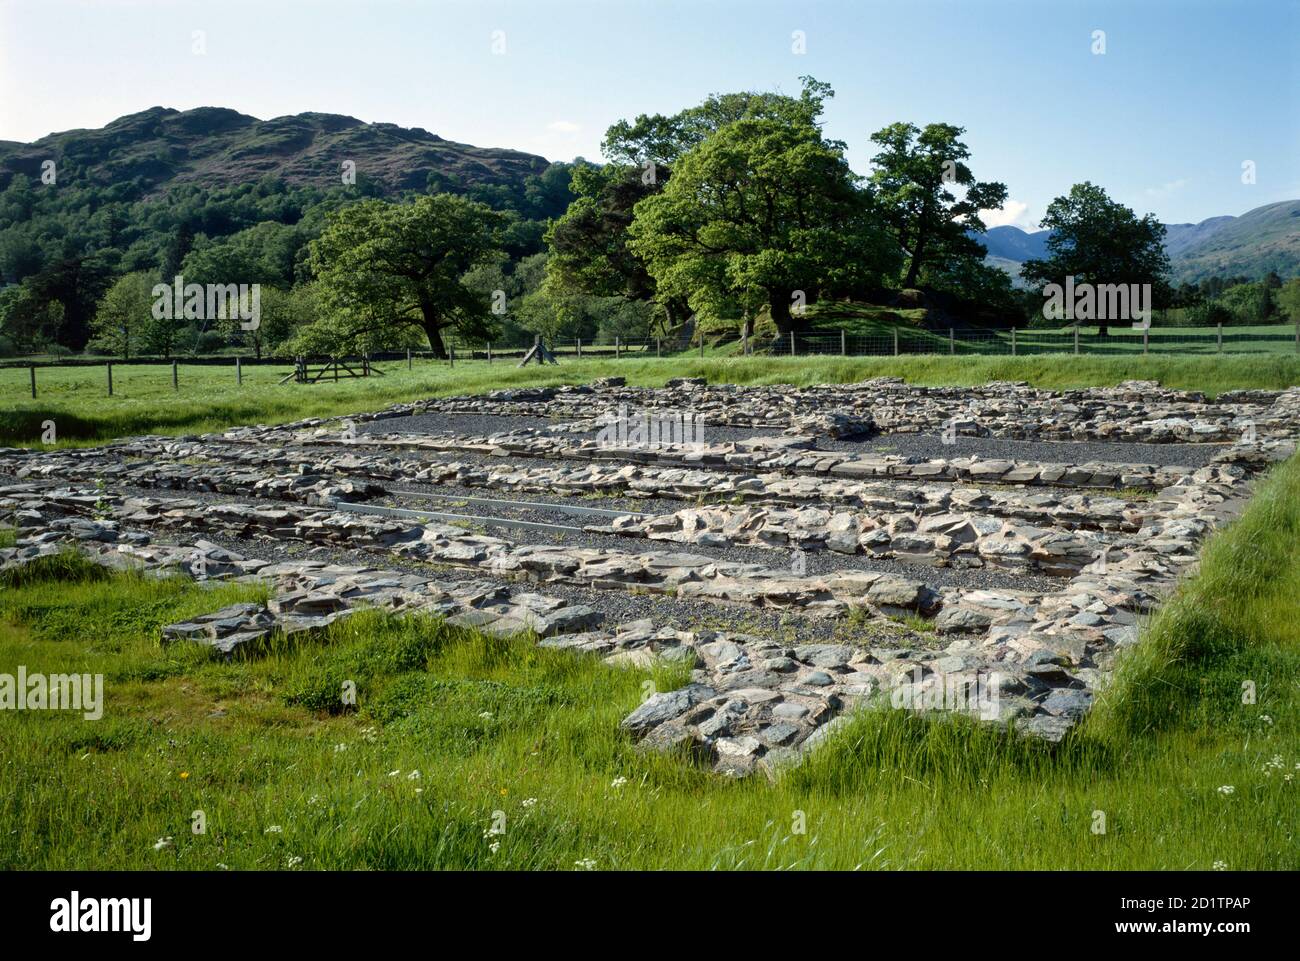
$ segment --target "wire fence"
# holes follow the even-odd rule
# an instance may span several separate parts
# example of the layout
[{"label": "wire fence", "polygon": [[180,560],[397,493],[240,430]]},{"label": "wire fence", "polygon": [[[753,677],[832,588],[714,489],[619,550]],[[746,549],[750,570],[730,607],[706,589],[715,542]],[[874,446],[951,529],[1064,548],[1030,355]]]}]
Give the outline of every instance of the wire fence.
[{"label": "wire fence", "polygon": [[[1218,354],[1300,354],[1299,324],[1248,331],[1219,328],[1112,328],[1105,336],[1093,331],[1020,329],[895,329],[890,332],[851,335],[848,331],[800,333],[713,345],[685,342],[678,338],[616,338],[611,342],[568,340],[546,344],[547,352],[558,360],[604,360],[722,356],[804,357],[811,356],[842,356],[847,357],[937,355],[1023,356],[1053,354],[1129,356],[1147,354],[1213,355]],[[228,367],[236,385],[243,385],[245,368],[288,368],[287,381],[306,364],[332,368],[323,379],[338,381],[341,367],[345,377],[382,375],[383,371],[371,365],[382,363],[413,369],[416,362],[452,365],[468,362],[519,364],[534,347],[530,345],[471,345],[450,343],[444,353],[412,350],[376,352],[365,355],[307,357],[223,355],[118,358],[86,357],[11,358],[0,361],[0,372],[7,396],[16,390],[38,397],[41,370],[100,368],[108,395],[114,394],[114,367],[170,366],[171,387],[180,390],[180,367]],[[322,379],[314,368],[296,381],[313,382]]]},{"label": "wire fence", "polygon": [[1105,334],[1078,331],[1045,331],[1032,329],[974,330],[952,328],[946,331],[895,329],[892,333],[859,335],[842,332],[835,334],[812,334],[794,333],[762,344],[761,353],[778,356],[829,356],[978,355],[1011,356],[1053,354],[1096,355],[1272,353],[1300,353],[1300,325],[1271,332],[1233,332],[1221,328],[1197,330],[1152,328],[1146,330],[1112,329]]}]

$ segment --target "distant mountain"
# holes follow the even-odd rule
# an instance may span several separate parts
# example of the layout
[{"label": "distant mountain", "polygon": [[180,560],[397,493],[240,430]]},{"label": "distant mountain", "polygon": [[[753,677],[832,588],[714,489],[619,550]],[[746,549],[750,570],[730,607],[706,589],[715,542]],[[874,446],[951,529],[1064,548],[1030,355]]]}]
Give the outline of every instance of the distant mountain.
[{"label": "distant mountain", "polygon": [[[1274,270],[1283,278],[1300,275],[1300,200],[1278,202],[1256,208],[1238,217],[1226,216],[1213,217],[1196,224],[1166,224],[1166,250],[1170,258],[1173,279],[1177,282],[1194,281],[1217,275],[1238,275],[1261,277]],[[1049,231],[1028,232],[1014,226],[993,227],[979,239],[988,249],[987,262],[1017,277],[1020,264],[1026,260],[1044,258]]]},{"label": "distant mountain", "polygon": [[42,161],[53,159],[59,169],[73,165],[92,182],[104,185],[137,183],[148,193],[159,193],[183,183],[217,187],[253,182],[268,174],[292,185],[332,186],[340,183],[341,165],[349,160],[355,163],[358,177],[374,182],[383,194],[409,189],[425,190],[430,172],[463,186],[513,184],[550,166],[543,157],[507,149],[485,148],[449,141],[419,128],[405,128],[389,123],[366,123],[348,116],[310,112],[263,121],[227,108],[205,107],[184,111],[157,107],[116,119],[101,129],[78,129],[53,134],[29,144],[0,140],[0,189],[17,173],[39,179]]}]

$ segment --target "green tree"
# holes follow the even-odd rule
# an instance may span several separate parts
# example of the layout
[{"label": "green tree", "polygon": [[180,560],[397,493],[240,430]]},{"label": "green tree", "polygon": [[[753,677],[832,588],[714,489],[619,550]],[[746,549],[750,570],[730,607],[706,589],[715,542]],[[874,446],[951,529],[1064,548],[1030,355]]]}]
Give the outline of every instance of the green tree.
[{"label": "green tree", "polygon": [[[1026,261],[1021,268],[1021,277],[1039,289],[1050,283],[1065,285],[1066,277],[1073,276],[1076,282],[1097,285],[1151,284],[1154,307],[1163,302],[1168,289],[1169,262],[1164,245],[1165,228],[1152,213],[1138,219],[1132,209],[1111,200],[1102,188],[1087,182],[1073,186],[1069,194],[1053,200],[1041,222],[1042,227],[1051,231],[1047,241],[1048,259]],[[1108,325],[1103,318],[1099,324],[1099,335],[1106,336]]]},{"label": "green tree", "polygon": [[448,194],[421,197],[406,205],[369,200],[344,207],[332,214],[322,235],[311,243],[310,265],[320,287],[322,306],[339,312],[339,321],[350,338],[387,329],[415,327],[424,333],[436,357],[447,357],[442,331],[452,329],[468,340],[492,336],[491,306],[461,281],[465,273],[492,255],[505,217],[478,203]]},{"label": "green tree", "polygon": [[763,112],[724,124],[678,158],[663,191],[637,202],[630,229],[632,252],[643,259],[661,295],[684,297],[704,322],[742,315],[751,329],[755,313],[766,303],[781,334],[807,324],[797,305],[814,300],[823,292],[872,286],[896,263],[889,240],[873,209],[872,201],[844,160],[844,144],[824,138],[818,120],[828,88],[815,84],[799,99],[787,98],[775,108],[765,100]]},{"label": "green tree", "polygon": [[1274,308],[1274,294],[1266,282],[1253,282],[1235,285],[1223,291],[1217,301],[1232,314],[1236,323],[1244,325],[1259,324],[1266,324],[1271,321]]},{"label": "green tree", "polygon": [[157,278],[149,272],[133,272],[118,279],[108,290],[100,301],[92,322],[93,344],[100,349],[128,360],[134,350],[137,354],[149,349],[145,344],[151,327],[157,324],[173,324],[173,321],[155,321],[152,312],[154,298],[152,291]]},{"label": "green tree", "polygon": [[1291,322],[1300,324],[1300,276],[1286,281],[1277,292],[1275,296],[1278,307]]},{"label": "green tree", "polygon": [[[914,288],[930,267],[953,271],[955,260],[982,261],[987,250],[969,235],[987,230],[979,215],[980,210],[1001,209],[1008,192],[1002,183],[977,181],[965,162],[971,154],[960,138],[965,129],[948,124],[929,124],[923,129],[900,121],[873,134],[872,141],[883,148],[874,158],[871,182],[883,214],[892,229],[899,247],[906,253],[906,270],[901,282],[904,288]],[[951,191],[953,187],[964,188],[960,199]]]},{"label": "green tree", "polygon": [[31,285],[25,283],[0,289],[0,334],[12,349],[29,350],[46,347],[54,343],[63,324],[64,310],[60,301],[47,299],[39,294]]}]

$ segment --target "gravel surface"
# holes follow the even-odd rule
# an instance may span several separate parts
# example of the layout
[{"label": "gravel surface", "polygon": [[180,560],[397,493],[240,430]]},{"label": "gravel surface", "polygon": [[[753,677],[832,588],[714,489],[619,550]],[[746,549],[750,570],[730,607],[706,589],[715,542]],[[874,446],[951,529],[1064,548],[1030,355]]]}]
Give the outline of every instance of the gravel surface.
[{"label": "gravel surface", "polygon": [[[818,449],[902,455],[929,459],[977,456],[985,458],[1049,462],[1084,463],[1090,461],[1196,467],[1206,466],[1212,457],[1226,448],[1224,444],[1149,444],[1096,441],[1056,442],[958,436],[955,445],[945,445],[937,434],[888,433],[861,439],[834,440],[820,436],[816,441]],[[488,435],[523,429],[546,430],[566,421],[515,415],[433,413],[410,417],[386,419],[359,425],[358,432],[427,434]],[[741,428],[706,425],[703,438],[710,443],[722,443],[781,433],[776,429]],[[567,433],[563,436],[581,437],[593,435]]]},{"label": "gravel surface", "polygon": [[[594,608],[605,616],[605,627],[644,618],[680,629],[742,631],[789,639],[791,643],[832,638],[866,644],[934,644],[934,637],[917,634],[894,622],[875,618],[865,626],[791,611],[784,612],[695,601],[682,601],[661,595],[639,594],[556,583],[539,584],[501,579],[512,595],[534,592],[559,597]],[[347,550],[259,536],[249,541],[216,532],[205,532],[202,537],[247,557],[270,561],[319,560],[351,566],[407,571],[436,580],[463,582],[495,579],[482,570],[409,562],[395,556],[363,550]],[[213,492],[180,492],[127,487],[114,492],[127,496],[176,496],[206,504],[240,500]],[[770,564],[773,553],[749,548],[731,548],[724,550],[690,550],[719,557],[736,552],[735,560],[749,560],[749,554],[760,555],[752,562]],[[852,559],[838,555],[808,554],[808,573],[849,566],[835,561]],[[916,569],[893,564],[897,571],[938,586],[937,569]],[[630,539],[604,537],[590,544],[569,540],[549,542],[577,546],[611,546],[606,542],[615,538],[623,548],[639,543]],[[167,534],[149,532],[159,543],[181,543]],[[671,549],[676,545],[660,545],[641,540],[646,549]],[[1013,579],[1020,589],[1033,589],[1024,577]],[[892,570],[877,560],[871,570]],[[1045,578],[1047,591],[1060,587]],[[528,543],[542,543],[530,535]],[[980,586],[991,586],[985,581],[975,581]],[[960,572],[980,576],[983,572]]]},{"label": "gravel surface", "polygon": [[[1049,576],[981,568],[950,568],[903,564],[892,560],[826,551],[805,553],[807,574],[812,575],[847,569],[889,573],[921,580],[934,587],[954,586],[1051,592],[1060,589],[1062,581]],[[614,549],[634,554],[653,552],[686,552],[734,562],[759,564],[771,568],[786,568],[793,560],[793,552],[742,545],[713,547],[589,532],[557,532],[501,528],[489,528],[489,533],[514,542]],[[412,497],[385,497],[369,501],[376,504],[481,517],[490,516],[581,528],[589,523],[608,523],[599,517],[588,520],[548,508],[544,500],[526,509],[454,500],[450,502]],[[469,489],[448,486],[404,485],[405,490],[483,498],[489,493],[477,488]],[[670,513],[682,507],[681,501],[639,501],[629,509],[650,513]],[[548,496],[546,501],[591,506],[592,502],[579,499]],[[515,501],[533,501],[532,495],[513,492],[501,495]]]},{"label": "gravel surface", "polygon": [[[777,612],[752,608],[695,602],[685,602],[659,595],[641,595],[552,583],[539,584],[501,580],[512,596],[525,593],[540,593],[591,607],[603,615],[602,627],[609,629],[619,624],[649,618],[659,627],[668,625],[680,630],[719,630],[743,632],[787,640],[792,644],[829,640],[872,646],[888,645],[933,646],[935,638],[917,634],[894,622],[875,620],[867,627],[851,624],[845,620],[811,617],[798,612]],[[337,550],[288,544],[265,537],[250,541],[209,533],[205,539],[247,557],[270,561],[320,560],[341,565],[401,571],[424,576],[431,580],[461,582],[489,579],[483,572],[449,567],[441,568],[404,562],[399,558],[362,551]],[[178,543],[158,536],[159,543]]]}]

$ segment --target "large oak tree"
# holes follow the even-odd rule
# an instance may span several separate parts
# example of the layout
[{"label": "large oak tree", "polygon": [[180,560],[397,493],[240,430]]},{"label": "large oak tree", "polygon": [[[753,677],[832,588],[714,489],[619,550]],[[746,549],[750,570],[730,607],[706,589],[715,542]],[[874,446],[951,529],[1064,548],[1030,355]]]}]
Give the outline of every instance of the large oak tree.
[{"label": "large oak tree", "polygon": [[438,194],[400,205],[371,199],[342,208],[331,215],[321,236],[311,243],[310,259],[324,308],[336,310],[345,338],[352,340],[370,332],[392,332],[394,328],[416,328],[424,333],[436,358],[448,356],[442,332],[450,328],[468,339],[490,338],[493,327],[489,302],[463,282],[465,273],[493,256],[506,217],[484,205],[454,195]]},{"label": "large oak tree", "polygon": [[[1152,285],[1153,299],[1162,304],[1168,291],[1167,276],[1170,266],[1164,246],[1165,228],[1152,213],[1139,219],[1132,209],[1111,200],[1102,187],[1086,182],[1072,186],[1069,195],[1053,199],[1040,225],[1051,232],[1047,241],[1048,259],[1026,261],[1021,268],[1022,279],[1039,288],[1052,283],[1064,285],[1066,277],[1073,276],[1076,282],[1097,285]],[[1099,334],[1106,337],[1108,326],[1103,319],[1099,326]]]},{"label": "large oak tree", "polygon": [[801,293],[809,301],[831,290],[860,289],[877,283],[891,261],[891,248],[867,192],[845,162],[843,143],[826,139],[817,120],[829,88],[808,80],[802,98],[759,97],[738,117],[709,132],[674,161],[670,178],[661,191],[636,203],[629,249],[643,260],[661,295],[684,297],[703,319],[743,315],[752,323],[753,314],[766,303],[780,334],[805,326],[805,318],[791,307]]},{"label": "large oak tree", "polygon": [[[870,139],[883,148],[873,159],[875,170],[870,180],[897,242],[906,257],[906,271],[902,279],[903,288],[914,288],[932,265],[950,272],[958,261],[982,262],[986,249],[969,235],[987,230],[978,211],[1001,208],[1008,192],[1002,183],[977,181],[965,161],[971,156],[961,139],[964,129],[948,124],[929,124],[923,129],[900,121],[877,132]],[[953,192],[954,187],[963,188],[960,196]]]}]

